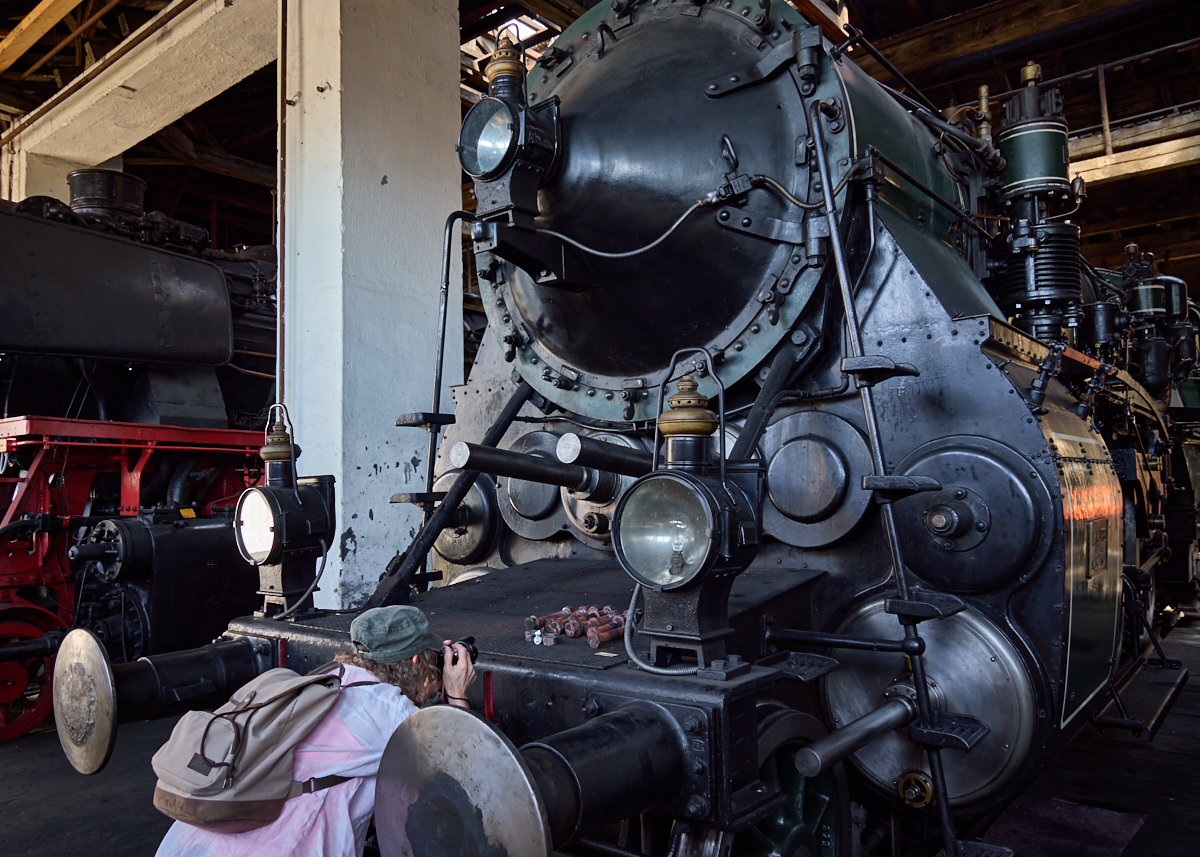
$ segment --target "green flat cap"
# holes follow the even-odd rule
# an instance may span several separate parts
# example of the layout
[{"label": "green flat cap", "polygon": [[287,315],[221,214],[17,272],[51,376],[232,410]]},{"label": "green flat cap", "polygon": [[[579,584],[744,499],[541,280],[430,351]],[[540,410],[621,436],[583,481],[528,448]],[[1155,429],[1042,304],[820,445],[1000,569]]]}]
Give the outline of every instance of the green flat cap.
[{"label": "green flat cap", "polygon": [[397,605],[370,609],[357,616],[352,622],[350,630],[351,640],[362,654],[379,663],[397,663],[430,648],[437,650],[442,648],[443,640],[430,631],[427,617],[417,607]]}]

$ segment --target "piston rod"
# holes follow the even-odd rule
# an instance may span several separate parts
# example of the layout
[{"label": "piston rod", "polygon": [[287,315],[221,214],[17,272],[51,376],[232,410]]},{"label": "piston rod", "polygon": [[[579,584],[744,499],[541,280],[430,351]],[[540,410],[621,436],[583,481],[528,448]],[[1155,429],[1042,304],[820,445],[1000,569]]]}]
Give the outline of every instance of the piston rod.
[{"label": "piston rod", "polygon": [[633,477],[639,477],[651,472],[653,465],[653,455],[645,450],[622,446],[573,433],[566,433],[557,442],[556,454],[561,463],[593,468]]},{"label": "piston rod", "polygon": [[805,747],[796,754],[795,760],[796,768],[801,775],[808,777],[816,776],[873,741],[909,723],[917,717],[916,703],[903,696],[893,698],[876,709]]}]

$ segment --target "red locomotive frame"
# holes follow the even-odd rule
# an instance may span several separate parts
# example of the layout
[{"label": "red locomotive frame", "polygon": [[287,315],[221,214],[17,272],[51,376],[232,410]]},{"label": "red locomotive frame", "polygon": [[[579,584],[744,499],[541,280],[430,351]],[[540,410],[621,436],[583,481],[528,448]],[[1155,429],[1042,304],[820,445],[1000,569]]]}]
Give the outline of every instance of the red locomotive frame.
[{"label": "red locomotive frame", "polygon": [[[0,476],[0,529],[30,514],[38,518],[36,530],[0,545],[0,644],[35,639],[52,630],[72,627],[77,600],[68,553],[78,528],[93,521],[86,515],[95,477],[102,472],[120,475],[119,516],[137,516],[143,479],[158,453],[184,452],[202,456],[202,466],[220,469],[206,495],[180,513],[186,517],[211,516],[215,508],[234,504],[242,490],[257,483],[261,476],[262,432],[21,416],[0,421],[0,454],[33,453],[32,462],[17,476]],[[0,662],[0,741],[10,740],[36,727],[53,709],[49,686],[53,671],[53,657],[39,656],[21,660]]]}]

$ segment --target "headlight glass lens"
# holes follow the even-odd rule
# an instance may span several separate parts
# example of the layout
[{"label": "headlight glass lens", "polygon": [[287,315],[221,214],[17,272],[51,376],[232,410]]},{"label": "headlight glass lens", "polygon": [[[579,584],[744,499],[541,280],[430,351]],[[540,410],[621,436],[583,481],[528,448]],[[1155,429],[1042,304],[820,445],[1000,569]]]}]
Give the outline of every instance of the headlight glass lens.
[{"label": "headlight glass lens", "polygon": [[270,556],[276,540],[274,512],[263,492],[251,489],[242,499],[237,514],[237,532],[243,548],[255,563],[265,562]]},{"label": "headlight glass lens", "polygon": [[462,166],[469,175],[476,177],[488,175],[500,167],[513,144],[516,131],[514,118],[510,109],[503,101],[495,98],[488,98],[481,101],[470,110],[464,121],[459,137],[459,155]]},{"label": "headlight glass lens", "polygon": [[625,558],[627,568],[646,582],[666,588],[673,588],[689,582],[701,568],[710,550],[711,533],[706,504],[697,492],[674,478],[650,479],[633,488],[621,512],[618,537],[620,554]]}]

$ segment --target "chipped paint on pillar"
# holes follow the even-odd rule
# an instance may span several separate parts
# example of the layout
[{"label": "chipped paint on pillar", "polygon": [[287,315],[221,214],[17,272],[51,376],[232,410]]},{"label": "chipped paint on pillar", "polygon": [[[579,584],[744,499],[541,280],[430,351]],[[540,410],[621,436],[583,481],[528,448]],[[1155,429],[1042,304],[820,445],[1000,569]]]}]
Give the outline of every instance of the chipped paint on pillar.
[{"label": "chipped paint on pillar", "polygon": [[[308,4],[290,0],[287,69],[289,95],[285,226],[285,393],[303,450],[301,473],[333,473],[337,480],[337,529],[317,603],[321,606],[352,606],[366,598],[393,555],[407,547],[421,520],[418,508],[388,504],[390,494],[423,490],[428,434],[393,426],[399,413],[430,409],[441,258],[441,230],[447,215],[461,205],[460,170],[453,148],[459,124],[458,9],[444,0],[388,4],[339,2]],[[461,381],[461,283],[453,264],[443,403],[449,408],[448,386]]]}]

